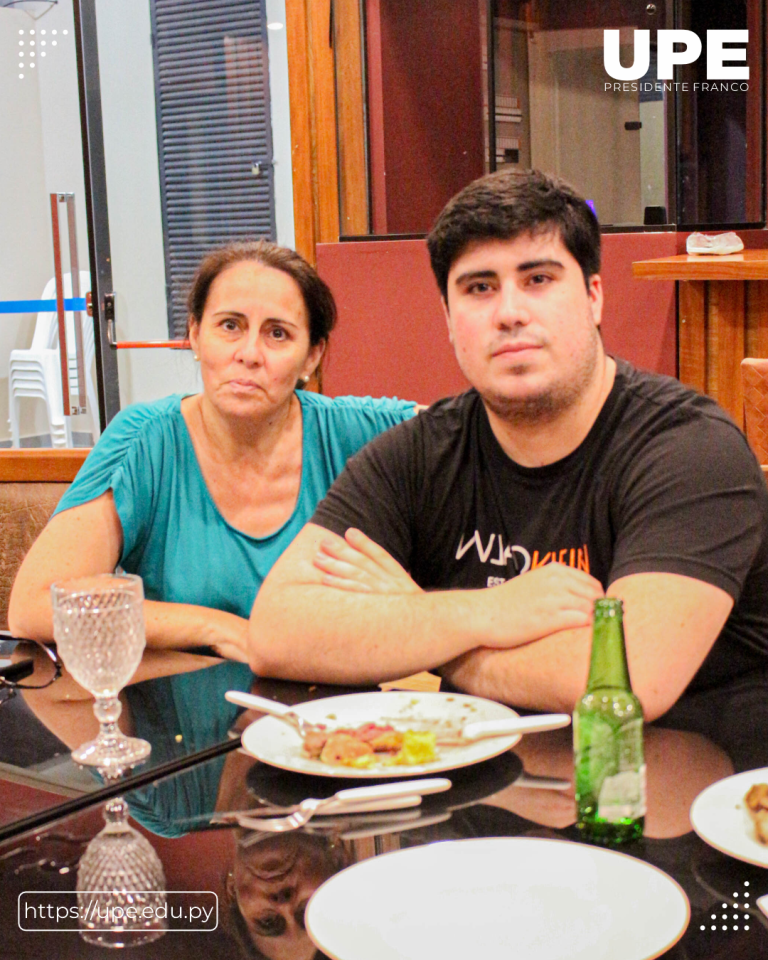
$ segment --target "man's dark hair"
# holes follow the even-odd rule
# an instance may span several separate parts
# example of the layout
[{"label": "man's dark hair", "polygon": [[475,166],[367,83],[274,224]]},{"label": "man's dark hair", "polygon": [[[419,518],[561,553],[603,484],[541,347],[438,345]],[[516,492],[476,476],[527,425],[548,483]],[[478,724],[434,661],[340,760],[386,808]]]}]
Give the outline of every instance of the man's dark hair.
[{"label": "man's dark hair", "polygon": [[539,235],[554,230],[581,268],[586,283],[600,268],[600,233],[597,218],[585,200],[567,183],[559,178],[533,170],[523,172],[501,171],[487,175],[472,182],[449,201],[438,217],[427,238],[427,243],[433,271],[443,298],[447,300],[447,282],[451,267],[468,246],[475,241],[494,240],[512,240],[523,234]]}]

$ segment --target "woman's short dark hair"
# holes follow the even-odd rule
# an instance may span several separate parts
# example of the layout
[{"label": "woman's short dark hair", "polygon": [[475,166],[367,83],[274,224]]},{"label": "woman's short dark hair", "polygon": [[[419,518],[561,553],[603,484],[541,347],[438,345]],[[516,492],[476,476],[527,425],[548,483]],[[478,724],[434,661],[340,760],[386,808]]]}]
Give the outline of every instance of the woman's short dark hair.
[{"label": "woman's short dark hair", "polygon": [[188,327],[201,321],[212,282],[226,269],[239,262],[252,261],[283,272],[293,279],[299,288],[308,314],[310,342],[313,346],[328,338],[336,322],[337,312],[335,301],[330,289],[311,265],[297,252],[265,240],[232,242],[208,252],[199,265],[187,296]]},{"label": "woman's short dark hair", "polygon": [[596,216],[584,199],[565,181],[538,171],[517,172],[504,170],[487,175],[472,182],[449,201],[438,217],[427,239],[432,268],[442,295],[446,300],[449,270],[470,243],[486,240],[511,240],[523,234],[539,235],[551,231],[556,232],[581,269],[586,283],[600,268],[600,231]]}]

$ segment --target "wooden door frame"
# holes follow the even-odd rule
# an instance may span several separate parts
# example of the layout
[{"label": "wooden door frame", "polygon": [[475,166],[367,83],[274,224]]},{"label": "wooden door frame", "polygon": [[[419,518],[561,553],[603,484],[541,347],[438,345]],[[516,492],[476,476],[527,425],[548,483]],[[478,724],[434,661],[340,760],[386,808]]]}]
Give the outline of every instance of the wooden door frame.
[{"label": "wooden door frame", "polygon": [[[296,249],[312,263],[316,263],[315,250],[317,243],[338,242],[340,234],[340,190],[345,214],[345,234],[364,234],[368,232],[368,195],[366,149],[364,54],[359,0],[286,0],[286,13],[295,233]],[[334,44],[343,63],[337,79]],[[341,110],[336,97],[342,98]]]},{"label": "wooden door frame", "polygon": [[288,60],[295,234],[296,249],[312,263],[316,263],[315,248],[317,243],[339,241],[339,207],[334,58],[331,29],[332,0],[286,0],[286,21]]}]

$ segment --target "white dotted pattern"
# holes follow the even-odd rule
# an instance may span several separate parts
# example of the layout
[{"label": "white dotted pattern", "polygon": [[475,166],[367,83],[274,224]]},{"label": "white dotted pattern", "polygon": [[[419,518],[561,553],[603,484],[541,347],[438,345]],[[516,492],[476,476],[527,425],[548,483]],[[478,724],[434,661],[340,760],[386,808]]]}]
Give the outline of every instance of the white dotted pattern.
[{"label": "white dotted pattern", "polygon": [[[737,932],[740,928],[738,922],[745,921],[742,928],[745,931],[749,931],[749,912],[748,914],[750,892],[746,889],[743,894],[744,903],[738,903],[740,895],[738,891],[734,891],[733,896],[735,903],[729,907],[728,903],[722,903],[722,910],[726,911],[730,910],[737,911],[741,908],[744,912],[742,914],[735,912],[730,916],[734,924],[731,929]],[[710,921],[717,921],[719,916],[715,913],[710,914]],[[725,912],[721,914],[721,918],[724,922],[728,920],[728,914]],[[713,922],[709,928],[713,931],[717,930],[717,923]],[[704,932],[707,928],[706,924],[700,924],[700,930]],[[723,924],[721,928],[724,932],[729,929],[727,925]],[[743,887],[749,887],[749,881],[744,881]]]},{"label": "white dotted pattern", "polygon": [[[29,32],[30,37],[35,36],[37,32],[33,28]],[[22,71],[25,66],[25,62],[19,62],[18,67]],[[36,41],[32,39],[28,41],[31,47],[35,47]],[[25,74],[21,72],[17,75],[20,80],[24,80]],[[18,45],[22,48],[25,46],[25,40],[20,40]],[[19,52],[20,59],[24,57],[25,51],[22,49]],[[38,54],[42,57],[46,56],[46,51],[41,50]],[[25,36],[25,30],[18,30],[19,36]],[[57,46],[57,40],[51,40],[51,46]],[[36,66],[35,62],[31,62],[27,65],[32,68]],[[31,50],[29,56],[35,58],[35,51]],[[46,35],[46,30],[39,30],[41,36]],[[67,36],[69,32],[68,30],[63,30],[62,35]],[[47,41],[41,40],[39,45],[45,46]],[[54,36],[58,34],[57,29],[50,32]]]}]

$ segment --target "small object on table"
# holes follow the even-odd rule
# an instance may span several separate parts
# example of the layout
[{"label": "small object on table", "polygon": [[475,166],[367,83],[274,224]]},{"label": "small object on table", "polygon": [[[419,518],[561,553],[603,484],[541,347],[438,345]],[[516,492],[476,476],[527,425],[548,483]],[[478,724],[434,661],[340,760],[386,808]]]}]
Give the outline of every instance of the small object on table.
[{"label": "small object on table", "polygon": [[382,691],[397,690],[412,690],[422,692],[436,692],[440,690],[441,686],[441,678],[438,676],[429,672],[423,671],[422,672],[402,678],[397,680],[384,682],[378,685]]},{"label": "small object on table", "polygon": [[63,663],[74,679],[96,698],[94,712],[101,725],[97,738],[72,751],[72,757],[77,763],[95,767],[107,775],[118,775],[146,759],[152,750],[150,744],[143,739],[124,736],[117,723],[122,708],[117,696],[136,671],[145,648],[144,601],[142,578],[129,574],[101,574],[53,584],[51,588],[53,608],[54,638]]},{"label": "small object on table", "polygon": [[723,234],[711,235],[695,232],[687,238],[686,247],[687,253],[693,255],[727,255],[737,253],[744,249],[744,244],[737,234],[731,232]]},{"label": "small object on table", "polygon": [[645,767],[643,749],[643,717],[641,705],[631,689],[623,630],[623,605],[620,599],[607,598],[595,601],[590,669],[586,693],[578,702],[574,711],[575,794],[577,807],[577,826],[586,838],[593,842],[614,845],[633,841],[642,837],[646,810]]}]

